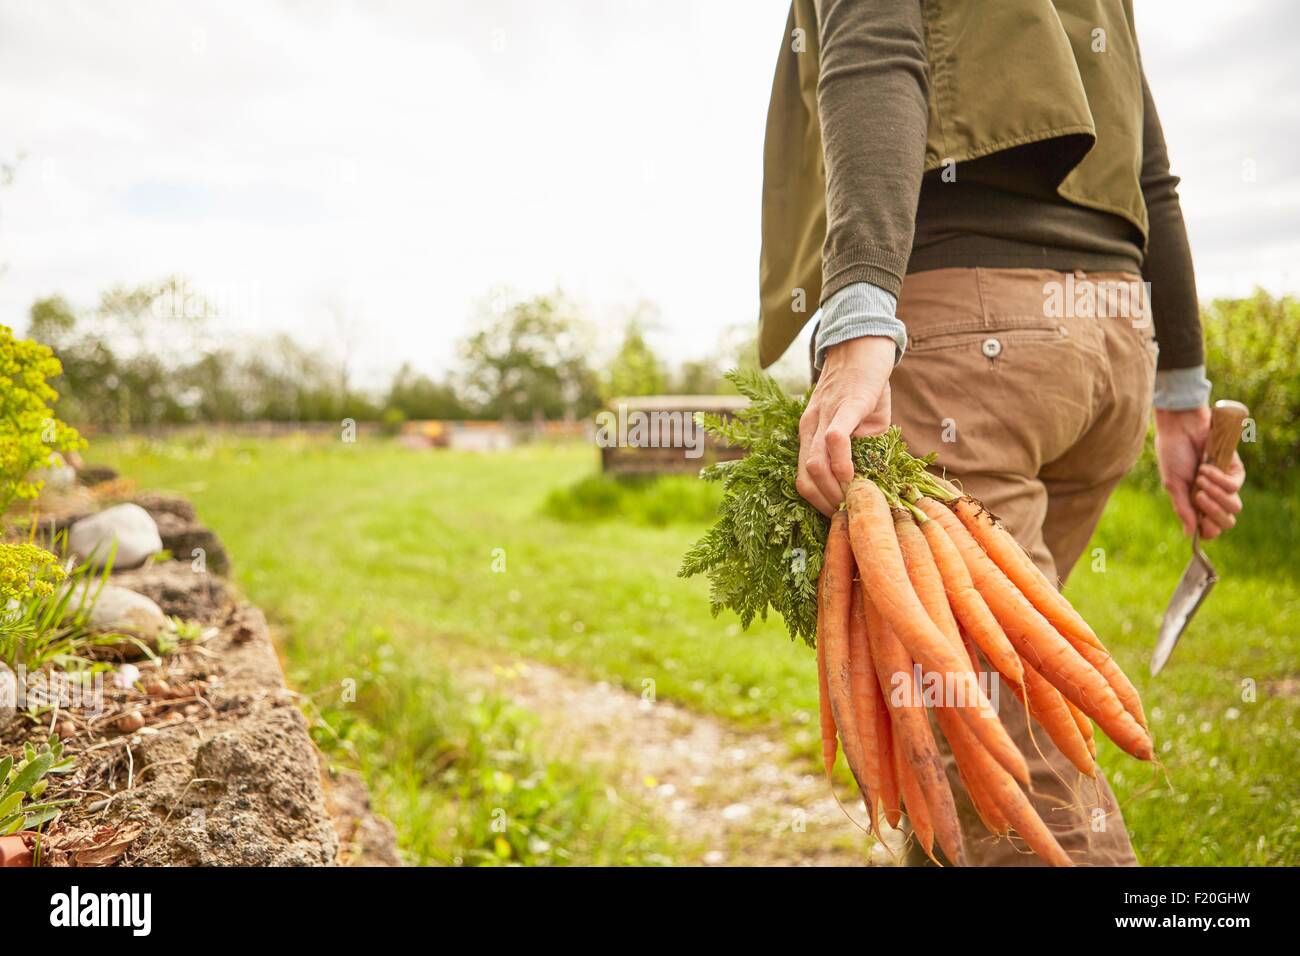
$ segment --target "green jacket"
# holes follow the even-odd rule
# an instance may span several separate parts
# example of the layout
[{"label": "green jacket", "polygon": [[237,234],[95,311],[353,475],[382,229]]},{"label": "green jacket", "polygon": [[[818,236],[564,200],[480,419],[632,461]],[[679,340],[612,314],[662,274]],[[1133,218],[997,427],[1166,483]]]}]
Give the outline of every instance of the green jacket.
[{"label": "green jacket", "polygon": [[[927,68],[922,82],[928,116],[923,165],[927,171],[983,157],[1012,147],[1052,140],[1060,147],[1043,153],[1059,180],[1056,193],[1070,203],[1118,215],[1133,224],[1145,242],[1148,230],[1147,208],[1139,180],[1142,165],[1143,83],[1130,0],[925,0],[920,4]],[[823,260],[837,260],[837,275],[853,250],[830,249],[827,240],[827,181],[818,98],[819,81],[825,82],[821,42],[832,0],[794,0],[776,69],[766,128],[760,273],[760,362],[765,366],[778,359],[823,300]],[[863,103],[861,127],[871,129],[871,104]],[[857,270],[855,278],[877,281],[870,267]],[[832,219],[853,215],[853,208],[832,209]]]}]

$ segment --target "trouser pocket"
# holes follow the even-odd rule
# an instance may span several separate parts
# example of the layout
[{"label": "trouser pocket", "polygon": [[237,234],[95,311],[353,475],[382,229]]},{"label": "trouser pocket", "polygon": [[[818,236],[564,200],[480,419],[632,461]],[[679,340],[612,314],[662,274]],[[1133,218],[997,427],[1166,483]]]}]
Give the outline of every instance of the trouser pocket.
[{"label": "trouser pocket", "polygon": [[1045,302],[1044,284],[1061,274],[1034,270],[993,270],[957,269],[908,276],[898,310],[909,332],[909,350],[891,378],[894,419],[903,427],[905,440],[919,453],[938,453],[940,464],[959,472],[1012,473],[1030,477],[1085,432],[1104,394],[1106,351],[1104,335],[1095,320],[1052,315]]}]

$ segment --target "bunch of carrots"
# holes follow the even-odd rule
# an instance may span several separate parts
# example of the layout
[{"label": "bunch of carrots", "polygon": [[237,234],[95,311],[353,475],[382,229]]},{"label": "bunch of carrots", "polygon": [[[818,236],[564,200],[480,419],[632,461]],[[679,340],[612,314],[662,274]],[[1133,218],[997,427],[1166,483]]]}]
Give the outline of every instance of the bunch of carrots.
[{"label": "bunch of carrots", "polygon": [[[830,523],[817,589],[817,636],[823,757],[828,778],[840,745],[867,807],[871,828],[878,833],[880,813],[894,827],[905,812],[919,845],[932,857],[935,841],[952,864],[964,865],[965,853],[955,805],[928,713],[946,739],[963,783],[981,820],[992,834],[1005,837],[1012,827],[1030,848],[1052,866],[1072,863],[1028,799],[1028,767],[979,683],[980,655],[1004,680],[1022,706],[1083,775],[1096,775],[1092,720],[1121,748],[1140,760],[1152,760],[1153,749],[1139,695],[1089,626],[987,509],[950,484],[923,472],[898,489],[859,476],[849,487],[845,506]],[[939,679],[940,692],[927,710],[918,687],[920,674]]]},{"label": "bunch of carrots", "polygon": [[[981,657],[1015,694],[1017,702],[1083,775],[1096,775],[1092,720],[1127,753],[1151,761],[1154,750],[1138,694],[1092,630],[983,505],[928,470],[934,458],[911,456],[898,428],[850,440],[855,479],[848,488],[846,505],[829,524],[797,491],[800,422],[808,398],[787,395],[771,377],[756,371],[734,371],[727,376],[749,403],[732,416],[705,416],[704,427],[718,439],[747,451],[743,458],[708,465],[700,474],[724,486],[717,521],[683,558],[681,576],[708,575],[712,612],[733,611],[743,627],[776,611],[793,639],[815,645],[818,656],[823,754],[828,777],[837,755],[837,739],[867,806],[872,829],[879,833],[880,813],[893,826],[905,811],[919,844],[933,857],[935,842],[950,862],[962,864],[965,855],[951,788],[944,772],[930,715],[955,759],[961,782],[989,832],[1004,837],[1012,829],[1049,864],[1069,865],[1069,859],[1028,799],[1028,767],[979,683]],[[934,700],[916,688],[937,676],[941,691]]]}]

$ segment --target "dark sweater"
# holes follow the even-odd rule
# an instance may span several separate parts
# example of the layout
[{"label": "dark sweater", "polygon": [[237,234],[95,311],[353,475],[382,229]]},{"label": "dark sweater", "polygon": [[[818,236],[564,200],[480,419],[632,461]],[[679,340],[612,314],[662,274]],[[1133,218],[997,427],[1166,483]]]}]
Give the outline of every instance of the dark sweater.
[{"label": "dark sweater", "polygon": [[853,281],[869,281],[897,295],[905,273],[952,267],[1027,267],[1069,271],[1132,271],[1151,284],[1151,305],[1162,370],[1203,365],[1202,333],[1189,246],[1160,122],[1144,77],[1144,119],[1141,182],[1149,219],[1146,253],[1138,229],[1121,217],[1070,203],[1057,194],[1063,154],[1078,144],[1055,140],[1018,147],[954,166],[955,181],[944,181],[942,169],[922,174],[927,127],[925,45],[919,2],[825,3],[818,101],[826,160],[828,217],[823,301]]}]

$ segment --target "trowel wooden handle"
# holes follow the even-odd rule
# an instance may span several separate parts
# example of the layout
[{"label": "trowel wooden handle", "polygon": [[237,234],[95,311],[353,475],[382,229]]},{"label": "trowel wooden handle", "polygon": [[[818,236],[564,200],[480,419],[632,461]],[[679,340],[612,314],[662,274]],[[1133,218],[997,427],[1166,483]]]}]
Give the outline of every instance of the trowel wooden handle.
[{"label": "trowel wooden handle", "polygon": [[1213,406],[1210,429],[1205,448],[1204,461],[1210,463],[1223,471],[1228,468],[1242,432],[1243,424],[1249,413],[1247,407],[1240,402],[1229,400],[1220,400]]}]

